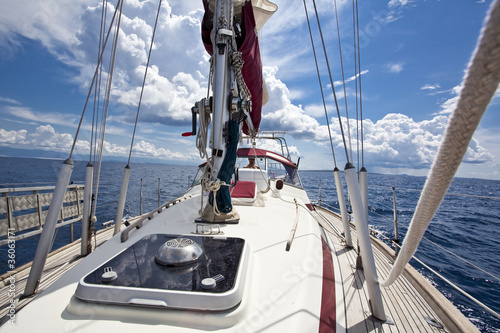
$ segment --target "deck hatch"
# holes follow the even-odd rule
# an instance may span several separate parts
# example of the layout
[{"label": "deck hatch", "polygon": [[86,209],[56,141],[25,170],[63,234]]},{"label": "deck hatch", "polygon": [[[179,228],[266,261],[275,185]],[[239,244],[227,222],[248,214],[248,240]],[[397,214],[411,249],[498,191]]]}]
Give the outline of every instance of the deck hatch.
[{"label": "deck hatch", "polygon": [[[76,297],[85,301],[174,308],[208,310],[224,310],[235,306],[241,302],[245,275],[248,258],[245,241],[240,238],[188,235],[153,234],[144,237],[91,272],[81,279],[75,293]],[[166,265],[158,259],[158,251],[167,244],[172,244],[178,242],[196,244],[202,252],[197,252],[198,257],[191,264],[173,265]],[[206,287],[206,279],[210,279],[216,276],[222,276],[211,289]]]}]

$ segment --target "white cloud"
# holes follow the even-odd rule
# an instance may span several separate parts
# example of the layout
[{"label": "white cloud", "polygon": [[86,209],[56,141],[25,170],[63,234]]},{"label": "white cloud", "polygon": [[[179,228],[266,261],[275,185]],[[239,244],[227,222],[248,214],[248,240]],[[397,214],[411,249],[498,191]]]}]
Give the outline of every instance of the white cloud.
[{"label": "white cloud", "polygon": [[419,89],[424,90],[428,90],[432,91],[440,88],[440,85],[438,84],[427,84],[423,86]]},{"label": "white cloud", "polygon": [[402,71],[403,69],[403,63],[388,63],[387,65],[386,63],[386,68],[392,73],[398,73]]},{"label": "white cloud", "polygon": [[415,1],[409,0],[390,0],[388,4],[388,7],[402,7],[413,3]]},{"label": "white cloud", "polygon": [[18,101],[10,98],[5,97],[1,97],[0,95],[0,103],[6,103],[11,104],[18,105],[22,104]]},{"label": "white cloud", "polygon": [[[65,152],[69,152],[70,149],[73,142],[73,138],[71,134],[63,133],[57,133],[51,125],[44,125],[36,128],[35,132],[31,133],[24,129],[16,131],[12,130],[8,131],[0,128],[0,145],[7,145],[27,149],[39,149],[48,151]],[[84,149],[88,151],[90,146],[88,142],[84,141],[78,140],[76,146],[76,150]]]},{"label": "white cloud", "polygon": [[[256,139],[256,146],[260,149],[262,149],[282,154],[283,151],[286,157],[287,151],[284,150],[280,143],[276,140],[260,139]],[[301,154],[296,146],[290,145],[288,147],[288,152],[291,156],[291,161],[296,161],[298,157],[302,156]],[[252,148],[252,145],[250,141],[243,140],[242,145],[241,143],[240,147]]]},{"label": "white cloud", "polygon": [[[195,8],[191,5],[176,5],[176,8],[189,9],[189,14],[174,13],[168,2],[163,2],[144,96],[144,107],[141,111],[141,120],[146,121],[176,124],[189,122],[190,110],[195,101],[205,96],[207,82],[202,73],[208,74],[208,64],[206,60],[206,53],[200,41],[201,1]],[[70,7],[59,4],[60,0],[43,0],[45,1],[15,2],[0,14],[0,32],[4,32],[4,38],[0,37],[0,43],[12,46],[20,42],[16,40],[17,35],[40,41],[56,58],[77,70],[79,74],[68,79],[76,83],[83,89],[87,89],[95,69],[101,10],[100,4],[94,7],[95,1],[76,0]],[[131,121],[134,117],[127,112],[135,112],[141,87],[157,9],[157,2],[149,1],[130,0],[125,2],[120,31],[113,83],[112,96],[117,103],[122,104],[127,108],[111,108],[112,113],[121,112],[123,117],[114,118]],[[52,115],[45,115],[43,121],[54,123],[57,118]],[[108,13],[109,19],[114,11],[114,6],[108,3]],[[30,119],[29,110],[25,109],[24,117]],[[111,38],[108,43],[108,49],[112,43]],[[13,102],[2,98],[0,101]],[[104,80],[108,76],[104,72]],[[31,116],[39,116],[32,112]]]},{"label": "white cloud", "polygon": [[[175,125],[187,125],[191,118],[190,109],[195,102],[206,95],[208,71],[207,56],[200,42],[201,2],[177,1],[163,3],[139,119],[142,122]],[[313,61],[309,58],[310,48],[297,49],[296,45],[309,45],[308,34],[283,33],[283,25],[290,29],[305,29],[303,14],[297,17],[297,10],[303,11],[301,0],[277,1],[281,12],[268,22],[261,35],[264,64],[272,64],[272,67],[263,67],[271,98],[263,110],[262,129],[286,129],[293,138],[303,139],[318,145],[328,145],[328,130],[322,119],[324,112],[322,104],[297,105],[292,103],[308,93],[298,87],[290,91],[284,82],[285,78],[299,78],[307,73],[315,73]],[[0,13],[0,46],[16,47],[20,45],[19,36],[40,41],[56,58],[77,71],[77,75],[72,79],[83,90],[94,73],[101,8],[92,0],[74,0],[71,6],[63,5],[61,0],[36,1],[14,1]],[[452,97],[442,104],[442,113],[429,120],[417,122],[402,114],[391,114],[378,121],[364,120],[366,157],[376,165],[412,166],[416,168],[428,167],[435,154],[446,123],[446,117],[456,100]],[[113,103],[111,118],[114,122],[130,123],[134,119],[152,33],[157,3],[152,1],[126,0],[123,14],[112,94]],[[60,112],[43,113],[24,107],[15,100],[0,97],[0,102],[12,104],[5,108],[11,114],[39,125],[35,132],[0,130],[0,144],[60,151],[68,151],[68,143],[74,138],[69,134],[56,132],[52,126],[44,124],[75,126],[79,118]],[[145,136],[134,145],[134,155],[167,159],[198,158],[197,152],[186,152],[181,148],[177,151],[163,148]],[[474,141],[468,151],[466,161],[472,163],[482,163],[491,158],[486,149]],[[393,18],[414,1],[406,0],[392,0],[388,3],[387,22]],[[119,156],[128,155],[128,147],[105,141],[105,154]],[[335,118],[331,127],[334,143],[342,142]],[[393,73],[400,73],[405,63],[387,63],[387,69]],[[319,12],[331,12],[331,2],[318,1]],[[437,91],[440,85],[432,84],[421,87],[425,91]],[[384,25],[375,18],[372,22],[378,32]],[[88,147],[88,142],[83,140],[78,142],[78,147]],[[107,12],[112,13],[113,8],[110,4]],[[342,1],[341,5],[348,5],[348,1]],[[351,76],[346,82],[354,80]]]},{"label": "white cloud", "polygon": [[[436,115],[431,119],[418,122],[403,114],[389,114],[375,122],[369,119],[364,119],[364,138],[365,158],[370,161],[370,165],[421,169],[430,167],[435,157],[447,123],[447,115]],[[314,118],[324,114],[323,106],[316,104],[308,105],[303,108],[292,104],[289,98],[289,92],[285,84],[277,78],[277,68],[271,67],[264,67],[264,72],[271,96],[269,104],[264,107],[262,129],[288,130],[288,134],[295,138],[314,142],[319,145],[329,146],[328,130],[326,125],[322,125]],[[476,141],[472,141],[464,161],[471,163],[482,163],[493,160],[493,156]],[[343,148],[339,122],[334,116],[330,121],[333,141],[336,146],[335,150],[341,152]],[[352,146],[356,148],[356,121],[351,118],[350,124],[353,141]],[[347,118],[342,117],[344,131],[347,135]]]},{"label": "white cloud", "polygon": [[38,112],[34,111],[30,108],[21,106],[9,106],[4,109],[13,117],[18,117],[27,120],[31,121],[33,123],[48,123],[58,125],[71,126],[75,127],[78,122],[79,118],[73,114],[65,113],[67,114],[56,112]]},{"label": "white cloud", "polygon": [[[364,70],[354,76],[352,76],[345,80],[345,84],[346,83],[353,81],[359,77],[361,75],[367,74],[370,71],[368,70]],[[334,81],[334,85],[335,87],[343,85],[342,81]],[[328,84],[328,88],[329,87],[332,85]]]},{"label": "white cloud", "polygon": [[[317,118],[321,117],[325,117],[325,112],[324,105],[322,104],[311,104],[304,107],[304,113],[312,117]],[[328,111],[328,107],[327,105],[327,109]]]},{"label": "white cloud", "polygon": [[25,140],[26,138],[27,131],[25,130],[13,131],[15,130],[7,131],[3,129],[0,129],[0,145],[12,144]]},{"label": "white cloud", "polygon": [[[24,129],[16,131],[14,130],[8,131],[0,128],[0,146],[8,146],[23,149],[37,149],[58,152],[69,153],[73,142],[73,135],[66,133],[59,133],[50,125],[37,126],[35,131],[31,133]],[[184,150],[174,151],[160,147],[158,149],[155,145],[144,140],[141,140],[134,145],[133,156],[162,159],[160,160],[172,160],[195,161],[199,161],[199,156],[193,147],[192,152]],[[104,140],[103,149],[103,156],[114,156],[127,157],[129,152],[129,146],[112,143]],[[90,143],[85,140],[78,140],[75,149],[76,153],[83,154],[88,154],[90,147]]]},{"label": "white cloud", "polygon": [[152,157],[161,159],[166,160],[184,160],[182,161],[191,160],[199,160],[199,154],[194,151],[190,153],[183,151],[174,152],[168,149],[162,148],[158,148],[154,145],[143,140],[142,140],[134,145],[133,152],[134,156],[138,156],[152,158]]},{"label": "white cloud", "polygon": [[451,97],[442,102],[440,106],[441,107],[441,111],[437,112],[437,114],[447,115],[452,113],[456,107],[457,104],[459,99],[459,95],[461,91],[462,87],[460,86],[456,86],[449,91],[447,92],[451,92],[454,96]]},{"label": "white cloud", "polygon": [[290,134],[297,138],[302,138],[306,140],[316,140],[323,141],[328,137],[328,133],[326,127],[319,124],[317,120],[305,113],[302,108],[291,103],[289,96],[289,90],[281,80],[276,77],[277,67],[265,67],[263,71],[270,95],[270,101],[264,106],[263,110],[261,130],[288,130]]},{"label": "white cloud", "polygon": [[[429,167],[436,156],[438,148],[445,130],[448,118],[445,116],[439,115],[429,120],[417,122],[405,115],[399,114],[388,114],[382,119],[374,123],[369,120],[365,120],[364,125],[365,141],[364,143],[366,159],[371,159],[370,164],[377,165],[382,165],[386,164],[395,167],[408,167],[416,169]],[[482,163],[494,160],[492,155],[483,147],[479,145],[479,142],[473,139],[464,158],[464,162],[471,163]]]}]

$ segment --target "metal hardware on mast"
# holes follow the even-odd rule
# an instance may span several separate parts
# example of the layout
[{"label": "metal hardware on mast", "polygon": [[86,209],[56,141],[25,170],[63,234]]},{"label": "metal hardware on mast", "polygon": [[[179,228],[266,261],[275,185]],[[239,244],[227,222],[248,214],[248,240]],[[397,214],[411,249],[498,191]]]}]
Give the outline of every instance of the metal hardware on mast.
[{"label": "metal hardware on mast", "polygon": [[82,221],[82,226],[81,249],[81,255],[84,256],[90,253],[89,239],[90,237],[90,223],[91,213],[92,197],[93,187],[94,169],[93,164],[89,162],[86,167],[85,185],[84,192],[84,203]]},{"label": "metal hardware on mast", "polygon": [[371,307],[372,315],[380,320],[385,321],[386,317],[383,305],[382,297],[373,255],[368,227],[365,214],[355,168],[351,163],[347,163],[345,169],[345,174],[347,182],[349,194],[351,199],[358,238],[359,245],[363,262],[363,267],[365,275]]},{"label": "metal hardware on mast", "polygon": [[[230,81],[228,78],[231,72],[229,58],[229,47],[232,34],[231,25],[232,18],[231,15],[231,8],[232,4],[231,0],[221,0],[217,2],[214,20],[215,40],[213,54],[215,65],[214,82],[213,86],[214,94],[213,125],[212,130],[212,140],[211,144],[213,161],[215,170],[220,170],[223,161],[226,153],[224,134],[224,128],[229,119],[228,100],[228,93],[230,90]],[[216,177],[216,172],[213,176]]]},{"label": "metal hardware on mast", "polygon": [[47,214],[46,221],[43,228],[37,248],[24,293],[24,296],[29,296],[36,293],[47,257],[49,253],[54,235],[59,213],[61,211],[68,184],[71,176],[74,165],[73,161],[69,158],[64,161],[60,171],[50,206]]}]

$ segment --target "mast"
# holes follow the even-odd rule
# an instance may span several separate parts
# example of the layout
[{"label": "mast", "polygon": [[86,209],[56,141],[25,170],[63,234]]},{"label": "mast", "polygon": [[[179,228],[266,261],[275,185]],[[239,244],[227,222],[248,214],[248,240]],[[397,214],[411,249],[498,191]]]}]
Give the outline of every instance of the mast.
[{"label": "mast", "polygon": [[[204,191],[210,191],[209,204],[204,208],[200,219],[207,222],[238,223],[239,215],[232,207],[229,189],[235,170],[236,155],[240,130],[252,137],[256,136],[260,123],[262,105],[267,101],[263,86],[262,67],[257,32],[278,7],[267,1],[257,4],[259,16],[256,20],[252,1],[239,2],[235,5],[232,0],[204,0],[205,13],[202,23],[202,39],[206,50],[211,56],[211,72],[213,96],[202,99],[192,108],[193,116],[193,131],[182,134],[185,136],[196,135],[196,142],[201,158],[206,158],[207,163],[201,183]],[[199,130],[196,134],[196,114],[199,114]],[[208,138],[208,126],[212,120],[210,140]],[[207,151],[207,141],[209,141],[209,151]],[[235,12],[242,13],[235,16]]]},{"label": "mast", "polygon": [[[215,42],[213,46],[214,76],[214,83],[213,88],[214,92],[213,105],[213,123],[211,139],[212,159],[214,168],[217,172],[221,169],[222,163],[227,152],[225,146],[227,135],[225,135],[224,130],[227,125],[229,118],[228,100],[230,89],[231,79],[231,71],[229,59],[229,50],[232,33],[233,33],[231,28],[232,24],[232,5],[231,0],[218,0],[216,3],[216,9],[214,15]],[[218,179],[214,173],[213,180]]]},{"label": "mast", "polygon": [[[202,119],[206,118],[208,112],[212,114],[212,126],[209,144],[210,152],[202,153],[205,148],[199,147],[201,155],[210,155],[202,181],[203,190],[210,192],[208,202],[201,215],[201,220],[207,222],[215,222],[238,223],[240,215],[233,209],[229,192],[229,188],[234,171],[240,126],[242,104],[238,98],[239,94],[232,63],[235,57],[236,47],[233,25],[233,4],[231,0],[214,0],[213,2],[205,1],[205,10],[214,13],[212,18],[213,24],[210,39],[211,47],[207,50],[212,56],[212,65],[211,74],[213,78],[213,98],[201,100],[193,109],[193,124],[195,124],[197,112],[200,116],[200,132],[197,137],[197,142],[200,138],[199,134],[207,132],[204,128],[209,125],[203,121],[206,125],[202,125]],[[202,138],[200,142],[206,142],[206,138]],[[195,125],[193,125],[193,136],[195,133]]]}]

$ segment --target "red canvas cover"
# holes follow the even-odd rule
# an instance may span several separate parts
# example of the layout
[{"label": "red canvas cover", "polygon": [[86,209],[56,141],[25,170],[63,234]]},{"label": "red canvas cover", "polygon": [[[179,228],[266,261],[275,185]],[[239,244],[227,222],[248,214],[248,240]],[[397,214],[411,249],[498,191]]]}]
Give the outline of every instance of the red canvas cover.
[{"label": "red canvas cover", "polygon": [[[263,86],[262,69],[258,39],[255,30],[255,20],[251,1],[247,1],[242,8],[242,20],[244,25],[245,37],[244,41],[238,50],[242,55],[244,63],[242,70],[244,80],[251,93],[252,108],[251,117],[254,127],[257,131],[260,125],[263,95],[262,84]],[[202,39],[206,50],[211,56],[213,53],[213,47],[210,38],[210,33],[212,29],[210,15],[208,7],[208,1],[203,1],[205,9],[205,14],[202,23]],[[250,134],[245,123],[243,127],[244,134]]]},{"label": "red canvas cover", "polygon": [[269,151],[263,149],[245,148],[239,148],[237,151],[237,156],[240,157],[266,157],[281,163],[285,166],[293,169],[297,169],[297,165],[296,165],[288,159],[284,157],[277,153]]},{"label": "red canvas cover", "polygon": [[230,193],[232,198],[255,198],[256,192],[255,193],[256,186],[255,182],[251,181],[237,181],[235,186],[230,189]]}]

